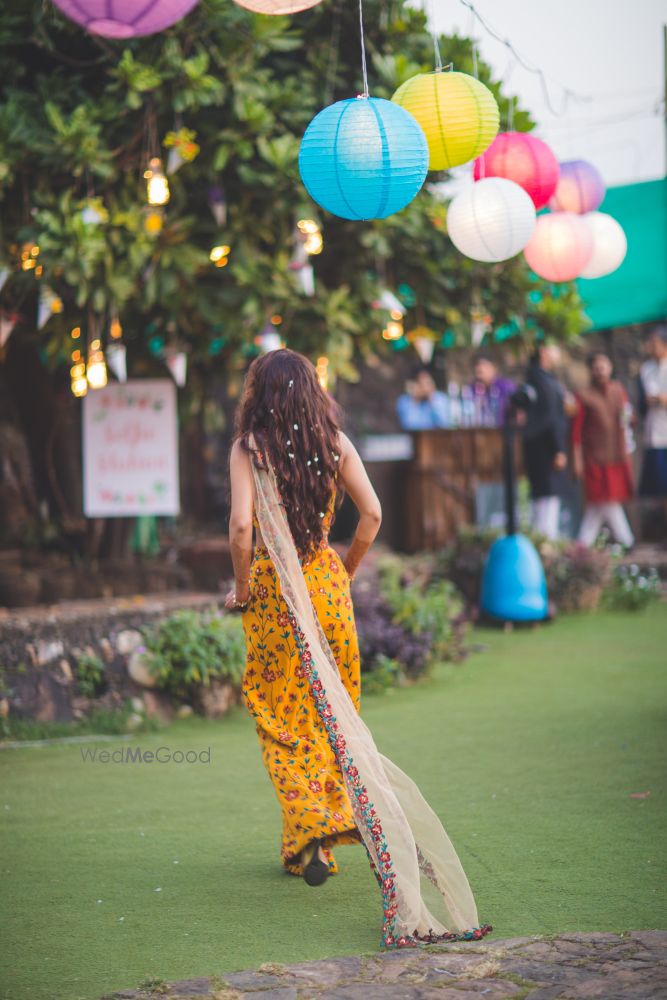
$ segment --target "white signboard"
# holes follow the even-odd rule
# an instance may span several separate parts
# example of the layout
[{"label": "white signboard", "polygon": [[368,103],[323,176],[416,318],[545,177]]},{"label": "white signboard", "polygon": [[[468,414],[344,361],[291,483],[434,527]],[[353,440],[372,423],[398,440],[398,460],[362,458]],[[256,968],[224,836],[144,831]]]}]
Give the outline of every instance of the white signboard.
[{"label": "white signboard", "polygon": [[171,379],[137,380],[110,384],[103,388],[89,391],[83,400],[83,448],[84,512],[87,517],[134,516],[143,514],[172,515],[179,513],[178,437],[177,432],[176,387]]}]

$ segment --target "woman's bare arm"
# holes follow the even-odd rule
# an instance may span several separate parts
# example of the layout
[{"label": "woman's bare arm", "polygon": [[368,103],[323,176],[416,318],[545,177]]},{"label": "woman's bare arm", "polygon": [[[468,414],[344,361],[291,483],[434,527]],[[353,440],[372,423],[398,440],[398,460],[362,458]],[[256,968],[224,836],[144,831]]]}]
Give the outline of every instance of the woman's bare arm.
[{"label": "woman's bare arm", "polygon": [[237,604],[246,604],[249,596],[249,584],[253,527],[252,519],[253,507],[252,471],[250,465],[250,456],[241,447],[239,442],[235,440],[230,454],[231,504],[229,527],[230,547],[235,579],[235,599]]},{"label": "woman's bare arm", "polygon": [[360,516],[353,539],[344,559],[345,566],[349,576],[353,578],[362,559],[374,540],[380,528],[382,516],[381,506],[358,452],[348,437],[342,431],[339,436],[341,444],[341,455],[339,463],[339,474],[346,490],[357,508]]}]

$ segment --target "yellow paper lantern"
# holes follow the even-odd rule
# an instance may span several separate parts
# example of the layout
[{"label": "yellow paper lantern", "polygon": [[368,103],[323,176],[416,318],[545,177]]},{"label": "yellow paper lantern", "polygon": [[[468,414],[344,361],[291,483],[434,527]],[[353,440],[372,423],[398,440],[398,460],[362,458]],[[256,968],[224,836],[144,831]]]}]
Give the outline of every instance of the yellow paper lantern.
[{"label": "yellow paper lantern", "polygon": [[493,141],[499,129],[499,108],[491,91],[476,78],[461,72],[438,71],[414,76],[398,88],[391,99],[415,117],[425,133],[429,150],[429,170],[442,170],[465,163],[481,155]]}]

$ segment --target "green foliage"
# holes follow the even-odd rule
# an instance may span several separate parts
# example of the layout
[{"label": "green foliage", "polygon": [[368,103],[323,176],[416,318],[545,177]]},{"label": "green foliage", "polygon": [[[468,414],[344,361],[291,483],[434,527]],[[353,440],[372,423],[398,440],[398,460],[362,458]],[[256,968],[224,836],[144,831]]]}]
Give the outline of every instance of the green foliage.
[{"label": "green foliage", "polygon": [[401,665],[396,659],[389,657],[384,654],[379,654],[375,659],[371,670],[362,673],[362,690],[364,694],[383,694],[393,692],[395,687],[406,683],[405,673]]},{"label": "green foliage", "polygon": [[661,599],[662,587],[660,578],[656,570],[652,568],[647,572],[643,572],[637,564],[619,564],[615,569],[605,592],[604,599],[606,606],[614,610],[641,610]]},{"label": "green foliage", "polygon": [[173,614],[156,625],[145,627],[143,651],[147,668],[157,678],[158,686],[175,698],[187,701],[199,685],[209,686],[213,678],[240,683],[245,667],[245,641],[241,621],[238,616],[182,610]]},{"label": "green foliage", "polygon": [[[89,35],[63,17],[52,4],[7,0],[0,17],[4,61],[0,105],[1,258],[15,268],[3,292],[3,306],[36,309],[38,280],[15,267],[21,242],[31,240],[39,244],[43,279],[63,298],[64,312],[51,318],[39,337],[52,365],[68,364],[72,326],[107,328],[110,315],[118,310],[128,343],[131,373],[144,373],[153,362],[147,344],[153,336],[177,340],[191,352],[188,390],[196,400],[213,368],[233,375],[254,350],[253,339],[273,312],[283,315],[281,333],[289,345],[310,355],[329,354],[331,374],[354,380],[358,357],[391,351],[379,335],[387,317],[371,307],[381,285],[408,285],[414,294],[405,330],[419,323],[469,343],[470,309],[475,290],[497,326],[530,341],[539,331],[562,338],[578,334],[584,321],[574,286],[560,286],[559,292],[532,277],[522,259],[488,267],[467,260],[454,250],[446,234],[446,209],[436,185],[445,175],[433,174],[413,204],[385,221],[354,223],[332,217],[312,204],[298,176],[298,142],[313,114],[330,102],[355,95],[360,89],[357,12],[353,4],[326,3],[295,18],[255,16],[226,0],[206,0],[170,30],[144,38],[116,43]],[[386,98],[413,73],[433,69],[432,45],[423,13],[403,0],[366,0],[364,8],[372,94]],[[168,177],[172,195],[161,234],[150,237],[144,227],[146,150],[149,136],[154,135],[166,163],[168,135],[185,128],[202,150]],[[320,219],[325,251],[314,260],[317,294],[305,297],[289,268],[295,222],[302,214]],[[454,36],[440,40],[444,59],[463,71],[472,71],[471,40]],[[222,184],[228,199],[226,226],[218,228],[208,207],[208,187]],[[481,62],[479,77],[492,88],[506,119],[509,98]],[[208,260],[211,246],[223,242],[232,246],[228,267],[218,269]],[[101,199],[105,210],[99,223],[83,223],[81,212],[91,199]],[[515,128],[532,128],[528,113],[515,109]],[[211,362],[211,342],[216,341],[216,363]]]},{"label": "green foliage", "polygon": [[[128,719],[133,713],[131,699],[127,699],[122,707],[110,709],[95,709],[84,717],[70,722],[43,721],[27,718],[18,718],[12,715],[0,719],[0,737],[9,740],[30,740],[53,739],[64,737],[94,734],[122,734],[128,731]],[[155,718],[144,717],[141,723],[133,728],[134,733],[157,731],[160,727],[160,722]]]},{"label": "green foliage", "polygon": [[78,657],[75,666],[75,673],[78,689],[83,696],[93,698],[99,693],[104,684],[104,665],[101,659],[97,656],[83,653]]},{"label": "green foliage", "polygon": [[429,661],[433,662],[459,658],[461,633],[465,627],[462,618],[464,603],[456,587],[450,580],[434,577],[432,560],[425,556],[408,558],[404,556],[386,555],[378,558],[378,578],[380,592],[393,611],[393,621],[415,635],[427,633],[431,636]]}]

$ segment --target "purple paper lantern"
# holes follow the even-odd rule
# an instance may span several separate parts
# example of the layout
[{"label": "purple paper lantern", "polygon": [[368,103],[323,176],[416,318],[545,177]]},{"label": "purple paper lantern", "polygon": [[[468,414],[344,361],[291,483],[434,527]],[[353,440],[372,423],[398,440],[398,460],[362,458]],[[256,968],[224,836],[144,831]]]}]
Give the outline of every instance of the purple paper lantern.
[{"label": "purple paper lantern", "polygon": [[121,39],[150,35],[163,30],[182,19],[200,0],[54,0],[55,5],[70,19],[80,25],[88,32],[110,38]]},{"label": "purple paper lantern", "polygon": [[583,214],[597,210],[603,200],[606,190],[605,185],[599,172],[592,164],[584,160],[574,160],[561,162],[559,180],[554,194],[549,203],[549,207],[554,211],[573,212],[579,214]]}]

